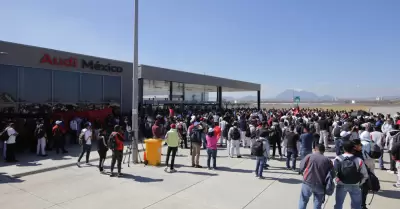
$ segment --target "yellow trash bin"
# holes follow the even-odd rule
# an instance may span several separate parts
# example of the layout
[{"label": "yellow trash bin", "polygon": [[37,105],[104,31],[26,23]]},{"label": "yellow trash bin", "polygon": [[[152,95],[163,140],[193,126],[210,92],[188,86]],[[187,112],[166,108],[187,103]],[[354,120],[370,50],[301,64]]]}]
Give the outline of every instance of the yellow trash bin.
[{"label": "yellow trash bin", "polygon": [[157,166],[161,164],[161,156],[162,140],[154,139],[147,139],[149,140],[145,140],[146,151],[145,155],[148,163],[150,165]]}]

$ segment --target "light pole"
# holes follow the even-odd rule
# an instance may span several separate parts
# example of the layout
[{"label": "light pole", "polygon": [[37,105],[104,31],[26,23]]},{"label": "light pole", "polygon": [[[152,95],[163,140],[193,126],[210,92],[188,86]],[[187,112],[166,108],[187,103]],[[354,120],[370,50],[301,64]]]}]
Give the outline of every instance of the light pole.
[{"label": "light pole", "polygon": [[132,128],[134,136],[132,143],[132,157],[133,163],[138,163],[138,154],[139,156],[138,147],[139,132],[138,123],[138,104],[138,83],[139,85],[138,78],[138,24],[138,12],[139,0],[134,0],[134,40],[133,45],[134,43],[133,68],[133,74],[132,83],[133,87],[132,106]]}]

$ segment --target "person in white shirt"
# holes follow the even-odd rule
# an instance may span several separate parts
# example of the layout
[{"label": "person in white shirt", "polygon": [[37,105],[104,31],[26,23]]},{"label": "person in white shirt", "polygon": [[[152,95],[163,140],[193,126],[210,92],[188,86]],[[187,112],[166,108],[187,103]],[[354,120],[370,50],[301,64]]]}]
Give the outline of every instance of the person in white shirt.
[{"label": "person in white shirt", "polygon": [[[219,141],[220,146],[223,146],[225,140],[225,144],[227,144],[227,139],[226,135],[223,134],[226,128],[226,124],[227,124],[226,118],[223,118],[223,119],[219,124],[221,131],[221,133]],[[227,131],[226,132],[227,134]]]},{"label": "person in white shirt", "polygon": [[[373,142],[380,147],[381,153],[383,153],[384,153],[384,147],[386,143],[385,138],[383,133],[379,131],[379,127],[375,126],[374,129],[374,131],[370,134]],[[379,159],[379,165],[381,170],[387,170],[384,166],[383,155],[384,154],[382,154],[380,158]]]},{"label": "person in white shirt", "polygon": [[72,142],[75,144],[79,143],[78,142],[77,137],[78,139],[79,134],[78,129],[79,131],[78,126],[78,121],[75,119],[74,119],[70,121],[70,133],[72,138]]},{"label": "person in white shirt", "polygon": [[90,123],[86,123],[88,124],[85,124],[85,127],[82,131],[79,137],[82,144],[82,151],[79,158],[78,159],[77,166],[80,167],[80,161],[85,153],[86,153],[86,164],[89,164],[89,160],[92,144],[92,128]]},{"label": "person in white shirt", "polygon": [[15,150],[16,138],[18,134],[14,129],[15,127],[13,123],[9,123],[11,124],[6,128],[8,136],[9,136],[8,140],[6,142],[7,146],[6,147],[6,162],[18,162],[15,157]]}]

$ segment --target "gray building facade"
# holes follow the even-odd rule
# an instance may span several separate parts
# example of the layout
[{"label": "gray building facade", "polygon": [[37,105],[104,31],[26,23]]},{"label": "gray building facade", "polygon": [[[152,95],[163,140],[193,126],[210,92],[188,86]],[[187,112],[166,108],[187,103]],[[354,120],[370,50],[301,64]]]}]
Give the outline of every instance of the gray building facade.
[{"label": "gray building facade", "polygon": [[[108,103],[116,103],[121,106],[121,111],[126,113],[131,110],[132,102],[132,81],[133,67],[132,63],[60,51],[56,50],[0,41],[0,94],[7,99],[16,103],[91,103],[95,104]],[[161,81],[169,83],[169,99],[173,100],[177,94],[185,102],[185,85],[211,86],[212,91],[217,92],[217,101],[222,102],[222,91],[257,91],[259,99],[261,86],[257,84],[179,71],[145,65],[140,65],[139,70],[139,89],[140,101],[142,101],[145,87],[143,85],[145,81]]]}]

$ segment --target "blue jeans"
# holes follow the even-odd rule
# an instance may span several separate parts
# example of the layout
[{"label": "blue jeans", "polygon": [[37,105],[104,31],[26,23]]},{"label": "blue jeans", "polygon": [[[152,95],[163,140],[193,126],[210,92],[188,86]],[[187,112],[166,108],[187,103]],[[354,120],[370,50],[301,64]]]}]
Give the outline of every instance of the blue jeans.
[{"label": "blue jeans", "polygon": [[207,159],[207,165],[209,169],[210,167],[210,163],[212,157],[213,160],[213,168],[216,168],[216,162],[217,150],[215,149],[216,150],[208,148],[207,151],[208,158]]},{"label": "blue jeans", "polygon": [[359,186],[357,185],[337,185],[336,187],[335,204],[334,209],[343,209],[343,204],[347,193],[349,193],[351,200],[351,208],[354,209],[361,209],[361,205],[362,199],[361,190]]},{"label": "blue jeans", "polygon": [[[296,162],[297,154],[297,150],[292,148],[288,148],[287,150],[286,167],[289,168],[296,169]],[[292,158],[292,167],[290,167],[290,161]]]},{"label": "blue jeans", "polygon": [[301,160],[305,158],[307,155],[312,153],[312,150],[302,150],[300,151],[301,159]]},{"label": "blue jeans", "polygon": [[379,164],[380,168],[384,168],[384,163],[383,159],[384,151],[385,150],[381,149],[381,153],[382,153],[381,157],[379,159]]},{"label": "blue jeans", "polygon": [[341,155],[343,151],[340,149],[342,149],[341,147],[343,140],[341,138],[337,138],[336,140],[335,138],[335,151],[337,156]]},{"label": "blue jeans", "polygon": [[321,209],[322,203],[323,205],[324,192],[324,188],[322,188],[322,184],[320,187],[314,185],[314,186],[303,183],[302,185],[299,203],[299,209],[306,209],[307,207],[307,205],[312,194],[314,197],[314,209]]},{"label": "blue jeans", "polygon": [[263,169],[265,162],[266,157],[264,156],[257,156],[256,159],[256,168],[255,172],[258,177],[262,177],[263,171]]}]

